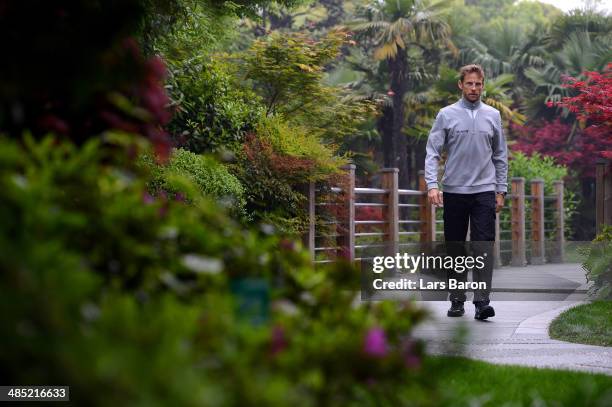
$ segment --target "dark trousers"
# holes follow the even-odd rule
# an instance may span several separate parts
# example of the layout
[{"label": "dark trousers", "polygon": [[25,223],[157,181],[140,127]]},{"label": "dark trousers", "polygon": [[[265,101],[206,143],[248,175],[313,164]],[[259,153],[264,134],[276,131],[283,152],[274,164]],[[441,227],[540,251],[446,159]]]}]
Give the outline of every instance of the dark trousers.
[{"label": "dark trousers", "polygon": [[[484,301],[488,304],[494,260],[493,253],[493,246],[495,238],[496,201],[495,192],[491,191],[472,194],[443,193],[443,209],[444,233],[448,254],[456,258],[469,255],[474,257],[483,256],[484,268],[473,267],[472,272],[473,282],[486,282],[486,289],[480,289],[474,290],[474,301]],[[447,270],[447,284],[449,279],[454,279],[461,283],[467,281],[467,270],[460,272],[455,268]],[[449,290],[449,300],[454,301],[466,301],[465,289]],[[470,234],[469,253],[466,249],[465,241],[467,236],[468,224],[470,228]]]}]

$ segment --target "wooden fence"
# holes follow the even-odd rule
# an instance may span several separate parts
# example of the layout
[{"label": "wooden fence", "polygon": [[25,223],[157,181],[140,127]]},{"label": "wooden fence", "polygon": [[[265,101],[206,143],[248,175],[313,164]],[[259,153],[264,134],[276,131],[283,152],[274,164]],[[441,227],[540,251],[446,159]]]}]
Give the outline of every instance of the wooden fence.
[{"label": "wooden fence", "polygon": [[596,225],[597,233],[601,233],[603,225],[612,225],[612,161],[603,159],[599,159],[597,162],[596,171]]},{"label": "wooden fence", "polygon": [[[368,259],[366,251],[373,250],[379,255],[392,255],[411,246],[443,239],[442,211],[429,204],[427,198],[427,190],[423,172],[419,172],[419,190],[398,189],[398,168],[387,168],[378,173],[379,185],[375,187],[355,187],[355,165],[346,166],[347,180],[342,186],[328,187],[325,192],[312,182],[308,187],[308,209],[310,222],[309,229],[304,238],[313,262],[317,264],[331,262],[340,256],[352,261]],[[530,194],[525,194],[525,178],[511,178],[512,190],[506,195],[505,206],[496,218],[495,233],[496,268],[506,263],[515,266],[524,266],[528,263],[562,262],[564,255],[564,181],[554,181],[554,194],[545,195],[543,179],[530,180]],[[375,210],[376,214],[374,218],[366,218]],[[370,207],[370,213],[363,210]]]}]

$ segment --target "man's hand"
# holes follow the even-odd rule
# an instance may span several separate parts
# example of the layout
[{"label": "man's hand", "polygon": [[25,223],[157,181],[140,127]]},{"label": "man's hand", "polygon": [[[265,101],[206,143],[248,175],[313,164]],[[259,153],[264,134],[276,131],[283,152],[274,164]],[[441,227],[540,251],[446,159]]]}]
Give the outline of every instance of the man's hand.
[{"label": "man's hand", "polygon": [[505,199],[504,194],[496,193],[496,213],[499,213],[500,211],[504,206],[504,201]]},{"label": "man's hand", "polygon": [[443,206],[443,196],[442,192],[438,189],[437,188],[433,188],[428,191],[428,199],[430,203],[431,204],[437,206],[435,207],[439,207]]}]

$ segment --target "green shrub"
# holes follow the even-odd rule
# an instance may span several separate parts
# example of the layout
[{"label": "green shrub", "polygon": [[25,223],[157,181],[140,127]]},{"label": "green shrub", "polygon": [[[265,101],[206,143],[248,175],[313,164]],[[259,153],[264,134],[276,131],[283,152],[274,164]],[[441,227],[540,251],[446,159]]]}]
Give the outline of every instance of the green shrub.
[{"label": "green shrub", "polygon": [[580,253],[587,257],[582,266],[586,273],[587,280],[594,282],[590,290],[589,294],[595,298],[608,300],[612,300],[612,226],[606,225],[600,234],[596,236],[591,245],[583,248]]},{"label": "green shrub", "polygon": [[173,118],[168,127],[177,144],[197,153],[226,149],[235,150],[239,149],[245,135],[253,129],[263,111],[256,95],[252,92],[241,87],[234,76],[234,70],[230,64],[215,59],[211,57],[198,56],[187,60],[169,60],[169,73],[168,84],[169,94],[176,108]]},{"label": "green shrub", "polygon": [[312,170],[310,174],[305,174],[303,181],[312,180],[320,180],[332,174],[338,173],[341,167],[349,162],[343,157],[336,156],[337,146],[330,143],[326,143],[314,132],[310,132],[307,128],[290,124],[281,117],[277,116],[262,117],[256,128],[256,134],[261,138],[270,142],[276,152],[292,157],[310,159],[313,163]]},{"label": "green shrub", "polygon": [[[6,382],[24,384],[60,383],[71,387],[71,401],[78,405],[291,405],[375,405],[438,404],[433,392],[437,383],[431,372],[419,371],[423,346],[410,338],[410,330],[424,315],[410,303],[355,303],[355,293],[359,283],[359,272],[340,263],[331,268],[312,268],[307,254],[297,243],[260,231],[244,230],[213,202],[197,193],[197,186],[185,178],[184,184],[194,190],[191,204],[162,197],[147,197],[146,179],[120,150],[90,139],[82,148],[50,137],[39,143],[27,138],[20,144],[0,138],[0,270],[0,304],[4,317],[0,329],[1,344],[0,361]],[[233,282],[245,277],[256,278],[269,288],[268,295],[273,304],[268,317],[255,326],[243,317],[238,304],[253,302],[248,293],[229,290]]]},{"label": "green shrub", "polygon": [[235,214],[244,215],[245,200],[244,195],[244,189],[237,178],[229,172],[227,168],[212,157],[196,154],[183,149],[174,149],[167,163],[163,164],[157,164],[152,156],[142,156],[142,163],[150,170],[152,178],[150,188],[155,196],[163,191],[174,196],[180,193],[188,200],[193,200],[191,196],[187,195],[189,189],[182,188],[181,177],[185,178],[192,182],[197,188],[198,192],[202,195],[211,197],[233,209]]},{"label": "green shrub", "polygon": [[[568,170],[565,166],[555,164],[554,159],[549,156],[542,156],[537,153],[527,156],[520,152],[513,152],[509,162],[508,187],[508,191],[511,192],[511,177],[525,177],[525,194],[530,196],[531,190],[530,181],[536,178],[544,179],[544,195],[551,195],[555,193],[553,181],[564,180],[568,174]],[[571,235],[571,220],[576,212],[576,193],[568,188],[564,188],[565,234],[567,236]],[[553,221],[553,215],[550,211],[546,211],[545,221]],[[526,200],[526,213],[529,214],[531,204],[530,200]],[[505,212],[502,217],[503,220],[509,219],[509,215]],[[548,238],[552,238],[551,234]]]},{"label": "green shrub", "polygon": [[[567,168],[561,165],[557,165],[552,157],[548,156],[542,156],[538,153],[528,156],[520,152],[514,152],[509,163],[509,178],[514,177],[525,177],[527,188],[529,181],[536,178],[540,178],[544,180],[545,190],[545,194],[551,194],[554,192],[553,185],[553,181],[562,180],[567,176]],[[510,183],[508,186],[510,191],[511,186]]]},{"label": "green shrub", "polygon": [[297,236],[303,233],[308,224],[308,215],[305,210],[306,206],[305,187],[310,181],[319,181],[327,179],[341,172],[341,167],[348,162],[346,158],[335,155],[336,149],[334,145],[323,143],[319,136],[300,126],[290,126],[281,116],[262,117],[256,128],[257,133],[247,136],[241,150],[237,155],[237,162],[231,168],[245,188],[248,212],[254,220],[269,223],[277,227],[281,233]]}]

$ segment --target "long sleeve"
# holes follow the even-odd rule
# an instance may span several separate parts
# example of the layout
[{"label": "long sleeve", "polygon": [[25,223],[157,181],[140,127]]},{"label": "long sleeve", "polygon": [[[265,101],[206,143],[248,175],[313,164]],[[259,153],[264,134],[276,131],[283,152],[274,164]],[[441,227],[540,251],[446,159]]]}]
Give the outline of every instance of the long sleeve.
[{"label": "long sleeve", "polygon": [[444,117],[442,112],[439,112],[435,120],[429,135],[426,148],[425,169],[425,179],[428,190],[435,188],[439,188],[437,180],[438,176],[438,164],[441,157],[441,153],[444,146],[445,138]]},{"label": "long sleeve", "polygon": [[496,183],[496,192],[507,192],[507,179],[508,169],[507,150],[507,146],[503,131],[503,128],[501,120],[501,115],[498,114],[498,119],[495,128],[495,133],[493,141],[493,149],[492,160],[495,167]]}]

